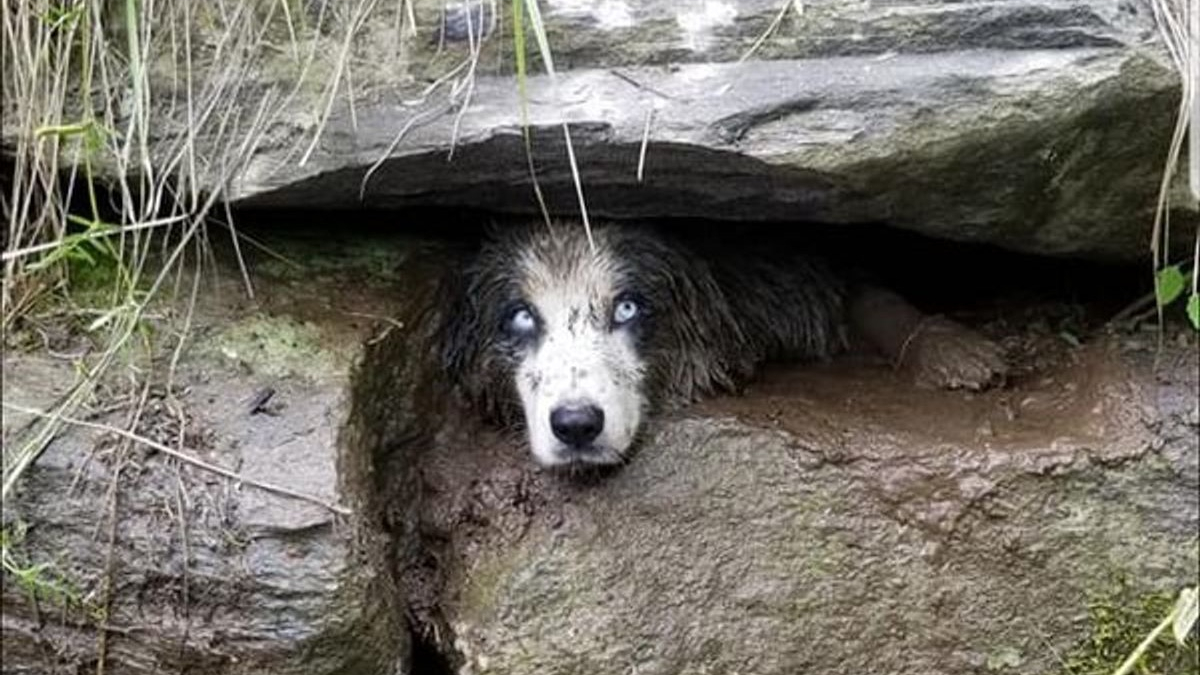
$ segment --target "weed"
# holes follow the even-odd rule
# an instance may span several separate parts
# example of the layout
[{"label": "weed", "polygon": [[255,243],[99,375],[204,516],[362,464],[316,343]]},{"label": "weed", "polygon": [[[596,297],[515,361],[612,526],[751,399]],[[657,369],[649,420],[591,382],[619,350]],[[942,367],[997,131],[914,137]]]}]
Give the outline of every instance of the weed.
[{"label": "weed", "polygon": [[1172,264],[1159,269],[1155,276],[1155,297],[1157,308],[1160,313],[1184,296],[1185,291],[1189,286],[1193,289],[1184,304],[1184,311],[1194,329],[1200,332],[1200,293],[1197,293],[1193,279],[1195,271],[1185,272],[1180,264]]},{"label": "weed", "polygon": [[1195,224],[1192,274],[1186,276],[1177,264],[1171,264],[1169,259],[1171,188],[1180,164],[1182,151],[1190,127],[1190,151],[1188,183],[1193,209],[1200,201],[1200,10],[1191,0],[1153,0],[1152,5],[1159,31],[1181,80],[1181,96],[1176,118],[1176,124],[1164,164],[1155,214],[1151,245],[1154,263],[1156,296],[1160,326],[1163,314],[1162,309],[1176,299],[1190,284],[1190,292],[1185,303],[1185,311],[1194,328],[1200,331],[1200,285],[1195,270],[1200,269],[1200,220]]},{"label": "weed", "polygon": [[49,563],[31,563],[20,560],[19,550],[24,542],[27,526],[20,521],[11,527],[7,526],[0,530],[0,559],[4,575],[27,595],[31,603],[46,603],[64,613],[82,610],[83,615],[93,620],[98,620],[100,616],[98,607],[86,600],[75,584],[69,580],[56,565]]},{"label": "weed", "polygon": [[[1136,670],[1127,670],[1142,675],[1182,675],[1196,672],[1200,655],[1194,638],[1182,646],[1161,631],[1153,632],[1163,624],[1163,618],[1175,614],[1176,594],[1169,591],[1144,594],[1134,589],[1127,578],[1117,578],[1113,588],[1092,598],[1088,605],[1090,636],[1063,657],[1062,675],[1113,675],[1129,659]],[[1154,632],[1153,640],[1145,640]]]}]

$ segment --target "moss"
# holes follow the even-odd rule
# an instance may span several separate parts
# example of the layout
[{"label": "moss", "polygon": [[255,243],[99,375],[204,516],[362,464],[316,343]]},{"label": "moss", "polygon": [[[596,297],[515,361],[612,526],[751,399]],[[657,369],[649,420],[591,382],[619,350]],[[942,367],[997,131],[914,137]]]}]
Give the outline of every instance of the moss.
[{"label": "moss", "polygon": [[513,550],[490,558],[476,564],[466,576],[465,588],[461,596],[459,611],[461,617],[468,623],[485,620],[484,617],[498,605],[501,587],[513,578],[514,572],[521,569],[529,564],[529,555],[519,546]]},{"label": "moss", "polygon": [[289,317],[257,315],[233,324],[216,337],[214,345],[220,355],[244,365],[254,371],[278,377],[296,377],[319,378],[338,372],[339,354],[323,345],[319,331],[314,325],[297,321]]},{"label": "moss", "polygon": [[[1062,668],[1053,675],[1111,675],[1158,624],[1172,611],[1176,598],[1175,591],[1140,592],[1124,577],[1117,579],[1114,587],[1105,592],[1095,595],[1088,605],[1089,636],[1069,652],[1062,656]],[[1200,673],[1200,648],[1194,637],[1184,646],[1178,645],[1167,630],[1151,647],[1134,671],[1140,675],[1184,675],[1190,673]]]}]

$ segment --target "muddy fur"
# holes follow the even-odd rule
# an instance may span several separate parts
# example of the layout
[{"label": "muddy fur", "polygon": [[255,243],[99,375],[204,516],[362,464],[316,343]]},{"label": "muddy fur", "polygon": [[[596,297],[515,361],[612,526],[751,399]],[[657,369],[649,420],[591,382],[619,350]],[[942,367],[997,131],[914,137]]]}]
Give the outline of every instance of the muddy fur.
[{"label": "muddy fur", "polygon": [[[645,297],[651,313],[637,340],[649,366],[648,393],[655,409],[683,405],[718,391],[736,391],[763,361],[777,359],[824,359],[846,347],[846,283],[821,260],[795,255],[764,257],[753,252],[707,260],[716,244],[690,244],[648,226],[593,224],[593,235],[598,245],[609,246],[629,267],[628,286]],[[503,312],[521,298],[514,262],[522,249],[560,250],[575,255],[586,255],[587,239],[582,224],[557,222],[549,234],[544,223],[496,228],[461,276],[454,280],[442,347],[443,361],[449,374],[470,400],[498,421],[511,421],[516,409],[511,379],[516,353],[502,335]],[[564,238],[557,247],[548,242],[551,236]]]},{"label": "muddy fur", "polygon": [[509,425],[520,420],[522,410],[515,381],[522,359],[539,347],[512,338],[505,330],[507,317],[532,295],[556,292],[555,284],[576,284],[589,301],[574,311],[585,311],[594,324],[602,321],[611,298],[634,297],[643,314],[626,338],[633,346],[641,378],[637,382],[646,412],[682,405],[714,392],[736,390],[767,359],[822,359],[843,348],[846,342],[847,284],[822,261],[797,255],[781,256],[768,250],[731,255],[716,243],[687,242],[644,225],[593,225],[594,249],[580,223],[567,222],[548,227],[543,223],[496,228],[452,287],[441,351],[446,370],[465,396],[490,418]]}]

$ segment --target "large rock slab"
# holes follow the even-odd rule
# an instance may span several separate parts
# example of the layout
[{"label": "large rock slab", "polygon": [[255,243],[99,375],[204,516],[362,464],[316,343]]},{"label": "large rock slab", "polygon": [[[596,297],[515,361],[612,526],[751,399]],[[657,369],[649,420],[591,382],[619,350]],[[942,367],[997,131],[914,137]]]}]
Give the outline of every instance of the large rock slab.
[{"label": "large rock slab", "polygon": [[[529,32],[531,64],[524,111],[514,71],[511,6],[503,2],[417,0],[401,3],[311,2],[236,13],[222,6],[168,15],[154,31],[191,16],[191,24],[150,42],[149,75],[151,160],[189,187],[222,192],[243,205],[346,208],[449,204],[524,213],[538,211],[521,129],[530,124],[532,161],[550,211],[577,216],[580,207],[563,133],[567,124],[589,213],[611,217],[689,217],[787,223],[884,223],[952,240],[983,242],[1044,254],[1130,260],[1144,258],[1181,86],[1157,32],[1150,0],[1008,0],[980,3],[933,0],[910,3],[757,0],[545,1],[540,4],[558,76],[545,75]],[[115,129],[128,129],[133,90],[117,85],[110,92]],[[1196,205],[1179,187],[1175,216],[1195,218]],[[95,168],[114,170],[117,154],[92,153]],[[175,46],[184,29],[192,35],[193,52],[186,60]],[[34,130],[5,126],[4,147]],[[1186,236],[1171,243],[1190,252]],[[79,159],[67,143],[67,162]],[[5,97],[10,110],[22,97]],[[119,33],[124,21],[105,24]]]},{"label": "large rock slab", "polygon": [[[558,76],[536,75],[528,81],[525,117],[513,69],[510,6],[473,3],[452,5],[422,0],[410,4],[414,23],[388,3],[374,3],[372,12],[315,11],[295,41],[297,54],[314,53],[313,65],[302,69],[285,49],[251,65],[235,109],[250,117],[266,102],[260,128],[236,174],[209,177],[243,205],[351,208],[449,204],[525,213],[537,212],[521,129],[526,120],[532,128],[532,159],[550,210],[575,215],[580,209],[561,125],[567,123],[589,213],[613,217],[701,217],[747,221],[885,223],[940,237],[1048,254],[1131,260],[1144,256],[1180,86],[1157,35],[1149,0],[1010,0],[982,4],[941,1],[915,3],[803,2],[786,7],[778,0],[582,3],[564,0],[541,3]],[[204,156],[215,156],[228,140],[213,118],[195,138]],[[184,123],[162,126],[164,142],[177,142],[193,131]]]},{"label": "large rock slab", "polygon": [[1014,388],[981,395],[914,391],[880,364],[852,362],[772,372],[744,397],[715,400],[659,422],[642,451],[615,476],[583,483],[529,471],[522,450],[486,433],[449,432],[426,461],[425,535],[440,569],[431,575],[428,559],[414,576],[424,583],[440,579],[439,611],[427,614],[460,672],[501,674],[742,672],[759,674],[811,672],[955,674],[1058,672],[1061,658],[1093,632],[1083,608],[1127,577],[1143,592],[1174,590],[1196,579],[1195,532],[1198,516],[1196,352],[1176,347],[1163,357],[1161,379],[1153,374],[1154,342],[1101,339],[1077,351],[1051,336],[1036,351],[1039,364],[1019,367]]},{"label": "large rock slab", "polygon": [[[551,212],[578,213],[578,202],[560,122],[568,122],[589,214],[613,217],[697,217],[753,221],[852,223],[882,222],[948,239],[989,243],[1039,253],[1129,260],[1145,254],[1165,143],[1171,128],[1176,83],[1168,71],[1136,50],[1090,49],[842,57],[828,59],[577,70],[529,82],[534,161]],[[432,115],[388,155],[399,125],[411,116],[431,114],[438,101],[410,112],[396,104],[359,105],[356,131],[336,119],[308,167],[282,169],[272,152],[254,158],[234,194],[250,205],[347,207],[359,204],[383,208],[430,204],[532,213],[536,211],[520,128],[520,103],[512,79],[480,76],[465,115]],[[391,157],[369,176],[365,170],[386,156]],[[450,137],[459,124],[452,160]]]}]

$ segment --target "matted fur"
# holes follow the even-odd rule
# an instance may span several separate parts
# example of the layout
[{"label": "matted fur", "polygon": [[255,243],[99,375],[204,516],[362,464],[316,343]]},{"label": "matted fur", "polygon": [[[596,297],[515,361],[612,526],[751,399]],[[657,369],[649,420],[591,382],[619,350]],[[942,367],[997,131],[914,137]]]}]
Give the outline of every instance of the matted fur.
[{"label": "matted fur", "polygon": [[[534,224],[498,229],[463,272],[447,314],[442,354],[447,370],[464,395],[487,415],[509,425],[523,418],[535,457],[544,464],[618,462],[633,443],[646,415],[661,407],[685,404],[714,391],[737,389],[763,360],[774,358],[805,359],[826,357],[844,346],[845,284],[821,262],[801,256],[747,253],[734,257],[716,247],[690,244],[645,227],[612,224],[593,226],[594,249],[580,223]],[[605,408],[605,432],[587,452],[571,452],[552,436],[546,411],[552,406],[580,401]],[[514,313],[526,308],[537,321],[536,335],[514,338],[511,328]],[[614,325],[613,312],[618,299],[628,299],[640,311],[628,325]]]}]

